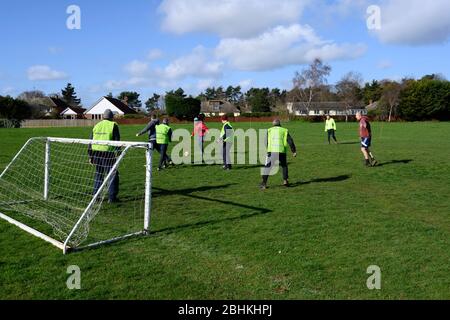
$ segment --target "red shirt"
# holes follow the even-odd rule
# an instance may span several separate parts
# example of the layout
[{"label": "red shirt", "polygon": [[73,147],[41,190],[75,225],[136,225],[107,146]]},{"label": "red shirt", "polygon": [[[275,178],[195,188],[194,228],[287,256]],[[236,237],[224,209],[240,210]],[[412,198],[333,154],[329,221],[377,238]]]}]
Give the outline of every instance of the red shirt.
[{"label": "red shirt", "polygon": [[367,117],[363,116],[360,121],[359,129],[360,137],[363,138],[370,138],[371,136],[371,128],[370,123]]},{"label": "red shirt", "polygon": [[205,136],[209,129],[208,128],[205,124],[204,122],[200,121],[194,125],[194,131],[192,135],[194,136],[198,136],[202,137]]}]

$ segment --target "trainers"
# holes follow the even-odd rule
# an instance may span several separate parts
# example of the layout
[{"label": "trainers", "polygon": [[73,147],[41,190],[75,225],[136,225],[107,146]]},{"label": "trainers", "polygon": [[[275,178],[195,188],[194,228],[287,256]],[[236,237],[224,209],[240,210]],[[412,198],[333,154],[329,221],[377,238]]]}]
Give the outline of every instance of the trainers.
[{"label": "trainers", "polygon": [[371,162],[371,166],[374,167],[378,165],[378,161],[374,159],[372,159]]},{"label": "trainers", "polygon": [[289,187],[289,183],[288,180],[286,180],[283,182],[283,186],[288,187]]},{"label": "trainers", "polygon": [[263,183],[260,184],[260,189],[262,190],[266,190],[267,189],[267,185]]}]

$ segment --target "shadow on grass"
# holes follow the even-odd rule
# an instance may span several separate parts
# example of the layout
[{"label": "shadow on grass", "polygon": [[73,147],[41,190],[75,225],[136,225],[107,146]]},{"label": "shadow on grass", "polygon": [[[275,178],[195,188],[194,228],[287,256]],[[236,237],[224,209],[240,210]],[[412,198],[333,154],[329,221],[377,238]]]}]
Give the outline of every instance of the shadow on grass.
[{"label": "shadow on grass", "polygon": [[345,141],[343,142],[339,142],[338,145],[354,145],[362,143],[359,141]]},{"label": "shadow on grass", "polygon": [[232,201],[218,199],[192,194],[194,192],[209,191],[213,189],[224,189],[236,184],[227,184],[225,185],[213,186],[175,190],[167,190],[159,188],[154,188],[160,195],[172,195],[176,194],[204,201],[208,201],[227,205],[232,207],[236,207],[253,211],[252,213],[244,214],[238,216],[219,219],[214,219],[206,221],[203,221],[171,227],[164,228],[159,230],[152,231],[151,234],[169,233],[184,229],[198,228],[206,225],[210,225],[225,222],[248,219],[257,216],[266,214],[273,211],[266,208],[257,207],[239,203]]},{"label": "shadow on grass", "polygon": [[321,183],[340,182],[345,181],[351,178],[351,175],[343,175],[339,176],[326,178],[319,178],[308,181],[302,182],[300,181],[295,183],[291,183],[290,186],[290,187],[294,187],[299,186],[306,185],[314,183]]},{"label": "shadow on grass", "polygon": [[408,164],[414,161],[411,159],[407,159],[405,160],[394,160],[387,162],[380,163],[376,166],[379,167],[381,167],[390,165],[403,164]]}]

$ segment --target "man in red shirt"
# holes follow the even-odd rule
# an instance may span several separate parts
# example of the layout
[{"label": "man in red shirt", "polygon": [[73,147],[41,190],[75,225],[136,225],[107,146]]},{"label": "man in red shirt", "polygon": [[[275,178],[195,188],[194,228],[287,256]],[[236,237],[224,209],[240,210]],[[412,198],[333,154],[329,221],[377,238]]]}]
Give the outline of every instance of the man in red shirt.
[{"label": "man in red shirt", "polygon": [[204,138],[207,133],[209,129],[204,122],[205,118],[204,114],[200,114],[198,118],[195,119],[194,126],[194,130],[192,134],[192,136],[196,137],[197,141],[201,154],[202,159],[202,163],[204,163]]},{"label": "man in red shirt", "polygon": [[356,118],[359,122],[359,132],[361,140],[361,150],[364,156],[365,160],[365,166],[370,166],[374,167],[378,164],[372,153],[370,149],[372,139],[372,135],[371,126],[369,120],[359,112],[356,114]]}]

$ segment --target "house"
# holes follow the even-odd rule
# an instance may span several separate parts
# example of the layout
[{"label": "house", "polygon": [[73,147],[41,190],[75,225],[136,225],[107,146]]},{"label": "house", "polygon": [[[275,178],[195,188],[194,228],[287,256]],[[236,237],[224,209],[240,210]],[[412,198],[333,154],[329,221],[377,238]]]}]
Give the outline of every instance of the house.
[{"label": "house", "polygon": [[202,101],[201,106],[201,113],[205,114],[205,116],[209,117],[218,116],[222,116],[228,114],[232,114],[236,117],[240,116],[241,113],[239,109],[238,109],[231,103],[225,100],[209,100],[205,101]]},{"label": "house", "polygon": [[326,115],[337,116],[350,116],[355,115],[359,112],[364,115],[368,114],[366,108],[359,106],[349,106],[343,102],[315,102],[311,103],[308,110],[306,103],[298,102],[291,102],[287,104],[287,109],[289,113],[298,116],[322,116]]},{"label": "house", "polygon": [[61,118],[65,119],[69,119],[73,120],[78,119],[84,119],[84,113],[86,110],[86,109],[78,107],[69,107],[64,110],[64,111],[60,113]]},{"label": "house", "polygon": [[102,119],[104,114],[105,110],[110,109],[116,117],[122,117],[129,114],[137,114],[137,112],[122,101],[114,98],[105,96],[95,103],[91,108],[84,112],[84,114],[87,119],[100,120]]},{"label": "house", "polygon": [[47,97],[43,98],[40,104],[41,108],[40,106],[41,111],[45,117],[52,117],[60,115],[63,111],[69,107],[70,107],[67,103],[58,97],[54,96],[55,97]]}]

